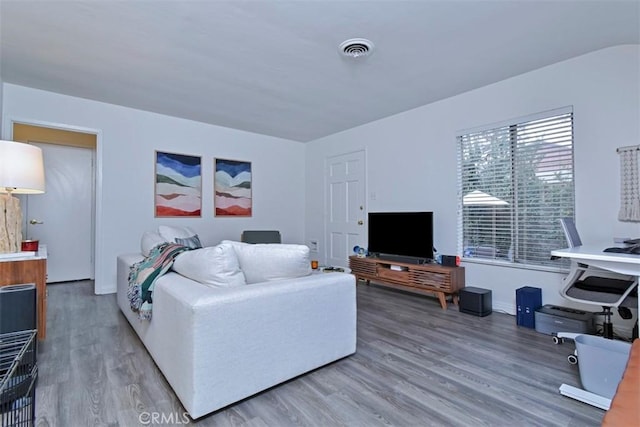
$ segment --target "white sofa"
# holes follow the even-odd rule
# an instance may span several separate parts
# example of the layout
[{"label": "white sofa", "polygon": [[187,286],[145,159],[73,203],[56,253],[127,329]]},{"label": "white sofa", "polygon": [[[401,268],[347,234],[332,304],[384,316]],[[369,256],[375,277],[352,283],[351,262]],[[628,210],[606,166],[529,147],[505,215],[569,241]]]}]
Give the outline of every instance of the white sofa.
[{"label": "white sofa", "polygon": [[212,287],[192,280],[172,271],[157,280],[153,296],[153,315],[150,321],[138,319],[137,314],[131,310],[127,294],[130,266],[143,258],[140,253],[119,255],[117,262],[118,278],[117,303],[192,418],[197,418],[309,371],[354,353],[356,349],[356,311],[355,280],[352,275],[341,273],[317,273],[291,279],[284,279],[231,287]]}]

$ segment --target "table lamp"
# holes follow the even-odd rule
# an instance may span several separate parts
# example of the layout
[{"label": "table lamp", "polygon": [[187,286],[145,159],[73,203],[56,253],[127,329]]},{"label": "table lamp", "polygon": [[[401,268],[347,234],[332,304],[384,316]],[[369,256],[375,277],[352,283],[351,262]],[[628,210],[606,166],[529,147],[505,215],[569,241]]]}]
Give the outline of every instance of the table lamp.
[{"label": "table lamp", "polygon": [[44,193],[45,187],[44,168],[42,150],[38,147],[25,143],[0,140],[0,193],[6,193],[0,195],[0,253],[12,253],[20,251],[22,239],[22,215],[19,199],[12,194],[37,194]]}]

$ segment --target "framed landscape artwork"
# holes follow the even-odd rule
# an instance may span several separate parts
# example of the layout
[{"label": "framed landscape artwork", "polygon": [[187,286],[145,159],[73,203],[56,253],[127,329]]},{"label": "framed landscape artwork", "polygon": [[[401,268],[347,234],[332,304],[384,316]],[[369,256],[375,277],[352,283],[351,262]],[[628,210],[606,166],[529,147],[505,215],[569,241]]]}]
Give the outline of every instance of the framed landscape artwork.
[{"label": "framed landscape artwork", "polygon": [[215,216],[244,217],[248,217],[252,215],[252,183],[251,162],[222,159],[214,159],[215,180],[214,185],[214,208]]},{"label": "framed landscape artwork", "polygon": [[201,167],[201,157],[156,151],[155,176],[155,217],[201,217],[202,186]]}]

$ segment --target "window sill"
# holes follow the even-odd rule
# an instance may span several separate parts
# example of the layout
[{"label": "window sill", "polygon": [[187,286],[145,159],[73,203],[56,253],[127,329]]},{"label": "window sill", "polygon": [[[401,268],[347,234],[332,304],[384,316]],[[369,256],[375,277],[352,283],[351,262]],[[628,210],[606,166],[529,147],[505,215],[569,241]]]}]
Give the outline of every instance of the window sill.
[{"label": "window sill", "polygon": [[545,272],[567,274],[570,270],[565,267],[543,266],[538,265],[522,264],[492,259],[487,259],[468,257],[463,257],[460,261],[464,263],[488,265],[497,267],[512,268],[528,270],[541,271]]}]

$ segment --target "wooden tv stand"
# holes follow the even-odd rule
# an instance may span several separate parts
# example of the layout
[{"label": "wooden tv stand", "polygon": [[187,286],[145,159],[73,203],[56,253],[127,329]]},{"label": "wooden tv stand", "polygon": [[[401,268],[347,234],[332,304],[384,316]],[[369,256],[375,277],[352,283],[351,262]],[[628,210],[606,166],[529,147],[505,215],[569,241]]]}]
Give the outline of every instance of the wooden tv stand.
[{"label": "wooden tv stand", "polygon": [[436,264],[415,264],[391,261],[374,258],[349,256],[349,266],[356,279],[365,281],[367,285],[372,281],[385,286],[422,294],[436,294],[443,309],[447,308],[446,295],[452,295],[453,304],[458,304],[458,291],[465,286],[465,267],[449,267]]}]

